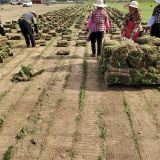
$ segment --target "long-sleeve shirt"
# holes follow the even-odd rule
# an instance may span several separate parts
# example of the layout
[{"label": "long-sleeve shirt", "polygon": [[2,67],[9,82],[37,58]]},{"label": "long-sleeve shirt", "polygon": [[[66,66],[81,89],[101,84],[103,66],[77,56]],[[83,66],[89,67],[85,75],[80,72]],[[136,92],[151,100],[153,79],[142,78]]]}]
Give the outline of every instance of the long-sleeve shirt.
[{"label": "long-sleeve shirt", "polygon": [[142,31],[141,20],[142,22],[142,15],[138,12],[137,12],[133,15],[131,15],[128,13],[125,15],[123,23],[121,29],[122,30],[121,33],[122,37],[125,37],[125,32],[127,28],[128,22],[134,23],[135,20],[135,25],[131,34],[130,40],[131,38],[132,40],[134,36],[137,31]]},{"label": "long-sleeve shirt", "polygon": [[36,20],[35,16],[31,13],[25,13],[20,17],[28,19],[28,22],[31,23],[36,24]]},{"label": "long-sleeve shirt", "polygon": [[29,13],[25,13],[19,18],[25,18],[30,24],[33,23],[35,28],[36,33],[38,33],[38,31],[36,19],[34,15],[35,14]]},{"label": "long-sleeve shirt", "polygon": [[153,24],[156,23],[160,23],[160,4],[158,5],[154,8],[152,16],[155,18],[155,22],[154,20]]},{"label": "long-sleeve shirt", "polygon": [[105,23],[107,19],[108,18],[107,13],[104,9],[103,11],[103,8],[97,8],[97,9],[93,11],[90,18],[92,19],[92,23],[96,24],[95,25],[93,32],[101,31],[105,31],[106,29]]}]

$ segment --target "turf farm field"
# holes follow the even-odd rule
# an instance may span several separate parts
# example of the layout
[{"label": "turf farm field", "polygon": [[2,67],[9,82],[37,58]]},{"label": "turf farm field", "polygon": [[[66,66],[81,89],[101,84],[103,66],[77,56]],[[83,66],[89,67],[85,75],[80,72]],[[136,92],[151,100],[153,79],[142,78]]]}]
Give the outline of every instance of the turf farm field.
[{"label": "turf farm field", "polygon": [[[105,73],[102,70],[107,72],[109,66],[105,60],[105,54],[99,59],[90,56],[92,52],[90,42],[86,43],[86,38],[88,34],[85,28],[88,18],[94,9],[93,5],[89,4],[56,4],[47,6],[33,3],[33,7],[28,7],[5,5],[1,6],[0,11],[6,34],[6,37],[0,36],[1,51],[0,76],[0,160],[95,160],[160,160],[160,90],[159,85],[154,85],[150,82],[159,82],[159,77],[155,72],[159,73],[158,69],[153,71],[154,76],[139,88],[134,83],[134,76],[126,85],[122,84],[115,84],[107,86]],[[18,18],[25,12],[35,10],[39,16],[38,25],[40,37],[36,37],[36,47],[26,47],[25,41],[20,32],[17,22]],[[120,24],[123,13],[128,11],[123,9],[124,3],[109,2],[107,9],[111,24],[111,30],[104,34],[104,44],[113,38],[117,44],[120,34]],[[154,7],[157,3],[140,3],[144,20],[142,21],[147,22],[152,13]],[[144,73],[133,67],[136,62],[132,63],[132,58],[129,62],[131,69],[138,73],[138,80],[142,82],[149,71],[144,66],[145,75],[140,77]],[[138,57],[138,60],[142,62],[146,57]],[[115,8],[119,9],[122,12],[117,12]],[[103,44],[103,51],[107,48]],[[129,75],[128,69],[126,74],[122,75]],[[117,69],[119,74],[121,69]]]}]

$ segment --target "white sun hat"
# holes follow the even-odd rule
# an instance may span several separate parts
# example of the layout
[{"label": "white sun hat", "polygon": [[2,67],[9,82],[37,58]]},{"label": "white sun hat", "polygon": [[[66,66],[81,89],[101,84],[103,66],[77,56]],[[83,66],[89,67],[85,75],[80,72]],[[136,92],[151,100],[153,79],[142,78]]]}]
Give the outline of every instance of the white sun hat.
[{"label": "white sun hat", "polygon": [[92,5],[95,5],[93,6],[100,7],[104,7],[108,6],[104,4],[103,1],[104,0],[97,0],[97,3]]},{"label": "white sun hat", "polygon": [[136,1],[132,1],[129,6],[130,7],[137,8],[138,10],[138,2]]},{"label": "white sun hat", "polygon": [[156,1],[159,5],[160,4],[160,0],[155,0],[155,3]]}]

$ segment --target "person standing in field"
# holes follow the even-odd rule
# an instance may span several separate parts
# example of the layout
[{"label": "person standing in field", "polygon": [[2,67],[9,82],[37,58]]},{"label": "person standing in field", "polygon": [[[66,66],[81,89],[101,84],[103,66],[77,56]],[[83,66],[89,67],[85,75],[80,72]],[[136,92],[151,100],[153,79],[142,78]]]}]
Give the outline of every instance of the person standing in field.
[{"label": "person standing in field", "polygon": [[154,9],[151,17],[149,21],[147,26],[149,27],[146,29],[149,29],[150,27],[151,31],[151,36],[154,36],[160,38],[160,0],[156,0],[154,1],[158,3],[158,4]]},{"label": "person standing in field", "polygon": [[141,22],[142,20],[142,16],[139,9],[138,8],[138,2],[136,1],[132,1],[131,3],[127,3],[125,6],[125,8],[129,9],[129,13],[128,13],[125,15],[121,29],[121,34],[122,40],[128,39],[132,41],[135,41],[135,39],[141,36],[142,30]]},{"label": "person standing in field", "polygon": [[[22,33],[25,38],[25,40],[28,48],[30,45],[30,41],[31,39],[32,47],[35,47],[36,46],[35,39],[33,32],[33,30],[31,26],[32,22],[34,25],[34,27],[37,34],[38,36],[38,30],[36,21],[37,15],[34,11],[27,13],[25,13],[20,17],[18,21],[20,29],[21,29]],[[29,38],[30,35],[30,40]]]},{"label": "person standing in field", "polygon": [[0,17],[0,32],[2,36],[5,36],[5,34],[3,26],[1,19],[1,15]]},{"label": "person standing in field", "polygon": [[97,57],[101,55],[102,42],[104,31],[108,30],[110,26],[109,27],[109,22],[108,18],[107,13],[103,8],[107,6],[103,2],[103,0],[97,0],[97,4],[92,4],[97,7],[92,13],[90,18],[89,18],[87,26],[87,30],[91,29],[89,36],[87,39],[87,41],[89,41],[91,40],[92,53],[91,56],[94,57],[96,56],[96,48],[95,44],[97,40]]}]

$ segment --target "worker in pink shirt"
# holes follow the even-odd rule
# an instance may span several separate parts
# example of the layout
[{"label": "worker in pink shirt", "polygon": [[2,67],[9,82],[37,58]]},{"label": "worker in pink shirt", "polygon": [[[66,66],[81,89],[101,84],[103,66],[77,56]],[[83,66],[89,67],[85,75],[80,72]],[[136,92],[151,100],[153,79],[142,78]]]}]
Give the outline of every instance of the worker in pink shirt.
[{"label": "worker in pink shirt", "polygon": [[104,31],[110,30],[109,29],[110,27],[107,13],[103,8],[107,6],[108,5],[103,4],[103,0],[97,0],[97,4],[92,4],[97,7],[92,13],[90,18],[89,18],[87,26],[87,30],[89,30],[91,27],[90,33],[87,39],[87,41],[89,41],[91,40],[92,53],[91,56],[94,57],[96,56],[96,48],[95,44],[97,40],[97,57],[101,55],[102,42]]}]

